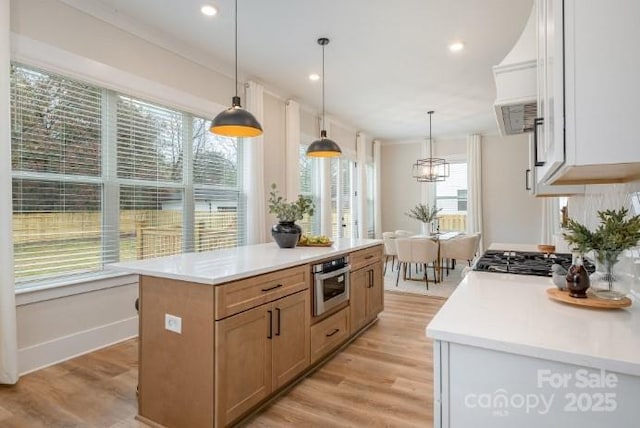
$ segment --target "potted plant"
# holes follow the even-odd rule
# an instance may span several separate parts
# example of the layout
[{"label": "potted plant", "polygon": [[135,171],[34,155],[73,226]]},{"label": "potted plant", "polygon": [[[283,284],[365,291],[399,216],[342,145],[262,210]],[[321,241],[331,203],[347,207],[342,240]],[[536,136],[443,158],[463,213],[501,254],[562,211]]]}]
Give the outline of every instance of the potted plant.
[{"label": "potted plant", "polygon": [[298,195],[298,199],[293,202],[289,202],[279,194],[275,183],[272,183],[269,195],[269,213],[275,214],[278,219],[278,224],[272,226],[271,232],[272,236],[280,248],[294,248],[298,241],[302,231],[299,225],[295,224],[295,221],[302,220],[305,214],[313,216],[315,207],[311,199],[302,195]]},{"label": "potted plant", "polygon": [[616,285],[621,286],[621,277],[615,273],[615,268],[621,255],[624,251],[637,245],[640,240],[640,216],[628,217],[628,211],[625,207],[618,210],[606,210],[598,212],[600,223],[594,232],[585,226],[572,219],[568,220],[567,228],[569,232],[563,233],[564,238],[577,251],[583,254],[591,250],[595,251],[596,271],[591,277],[591,284],[598,296],[611,299],[622,299],[626,293],[615,290]]},{"label": "potted plant", "polygon": [[434,204],[432,208],[427,204],[419,203],[413,208],[404,214],[411,218],[422,222],[422,233],[426,234],[430,231],[427,225],[431,223],[436,219],[437,215],[442,209],[437,209]]}]

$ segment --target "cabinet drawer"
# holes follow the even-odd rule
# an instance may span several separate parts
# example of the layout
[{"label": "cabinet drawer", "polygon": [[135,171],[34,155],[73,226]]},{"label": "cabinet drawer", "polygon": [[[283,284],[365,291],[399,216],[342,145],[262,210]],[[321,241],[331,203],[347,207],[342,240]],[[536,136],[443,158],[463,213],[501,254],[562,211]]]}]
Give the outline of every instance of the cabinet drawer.
[{"label": "cabinet drawer", "polygon": [[311,363],[314,363],[326,355],[332,350],[344,342],[349,337],[349,306],[331,316],[316,324],[311,327]]},{"label": "cabinet drawer", "polygon": [[309,279],[310,275],[309,266],[305,265],[257,276],[221,285],[215,287],[215,319],[219,320],[294,293],[309,288]]},{"label": "cabinet drawer", "polygon": [[354,271],[375,262],[380,262],[383,256],[382,245],[377,246],[368,248],[350,253],[350,260],[351,270]]}]

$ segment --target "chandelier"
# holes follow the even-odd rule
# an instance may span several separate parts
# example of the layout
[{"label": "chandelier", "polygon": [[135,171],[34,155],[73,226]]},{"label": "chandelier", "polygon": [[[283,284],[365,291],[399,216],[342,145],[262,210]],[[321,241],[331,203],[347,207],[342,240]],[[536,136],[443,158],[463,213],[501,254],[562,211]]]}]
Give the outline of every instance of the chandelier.
[{"label": "chandelier", "polygon": [[413,166],[413,177],[419,182],[439,182],[444,181],[450,175],[450,165],[445,159],[433,157],[433,143],[431,135],[431,121],[434,111],[429,111],[429,137],[428,141],[429,149],[429,157],[424,159],[418,159]]}]

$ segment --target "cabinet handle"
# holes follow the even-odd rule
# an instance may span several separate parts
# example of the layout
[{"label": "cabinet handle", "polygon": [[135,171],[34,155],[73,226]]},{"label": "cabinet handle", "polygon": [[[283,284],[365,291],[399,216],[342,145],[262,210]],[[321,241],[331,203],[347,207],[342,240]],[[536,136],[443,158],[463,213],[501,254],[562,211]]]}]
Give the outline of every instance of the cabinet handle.
[{"label": "cabinet handle", "polygon": [[534,121],[533,134],[534,132],[533,140],[534,138],[534,163],[535,167],[544,166],[546,162],[538,160],[538,126],[543,124],[544,122],[544,118],[535,118]]},{"label": "cabinet handle", "polygon": [[529,179],[531,171],[531,169],[527,169],[525,172],[525,189],[528,190],[532,190],[529,184],[530,180]]},{"label": "cabinet handle", "polygon": [[270,287],[265,289],[264,287],[262,290],[264,292],[265,292],[273,290],[284,286],[281,284],[277,284],[276,286]]},{"label": "cabinet handle", "polygon": [[368,255],[365,257],[365,261],[366,260],[370,259],[374,257],[374,255]]},{"label": "cabinet handle", "polygon": [[330,337],[334,335],[340,331],[341,330],[337,328],[331,331],[331,332],[326,334],[326,337]]},{"label": "cabinet handle", "polygon": [[267,338],[272,340],[273,334],[272,328],[273,324],[273,314],[271,310],[268,310],[269,318],[269,330]]},{"label": "cabinet handle", "polygon": [[368,288],[372,288],[373,286],[373,270],[369,270],[368,272],[369,280]]},{"label": "cabinet handle", "polygon": [[280,336],[281,330],[281,310],[278,308],[276,308],[276,312],[277,318],[276,320],[277,324],[277,329],[275,334],[276,336]]}]

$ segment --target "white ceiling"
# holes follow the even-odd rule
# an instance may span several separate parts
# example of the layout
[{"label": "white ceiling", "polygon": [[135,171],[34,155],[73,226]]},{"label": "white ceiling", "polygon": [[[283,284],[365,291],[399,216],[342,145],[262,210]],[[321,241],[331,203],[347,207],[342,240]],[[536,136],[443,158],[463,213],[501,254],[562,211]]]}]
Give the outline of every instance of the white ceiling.
[{"label": "white ceiling", "polygon": [[[326,113],[383,140],[408,140],[424,138],[428,134],[427,110],[434,109],[433,138],[477,132],[496,132],[497,128],[492,106],[495,98],[495,89],[491,67],[499,63],[514,44],[522,31],[532,7],[532,0],[398,0],[394,2],[379,0],[239,0],[239,65],[241,76],[258,80],[279,93],[319,110],[321,99],[321,83],[308,81],[308,74],[321,70],[321,48],[315,41],[322,35],[332,40],[326,48]],[[185,49],[189,56],[211,56],[220,69],[229,73],[233,71],[233,0],[85,0],[69,2],[75,5],[92,3],[117,18],[115,22],[127,22]],[[220,12],[214,17],[205,17],[199,10],[203,3],[214,4]],[[456,55],[448,51],[447,44],[457,40],[465,41],[466,49]]]}]

